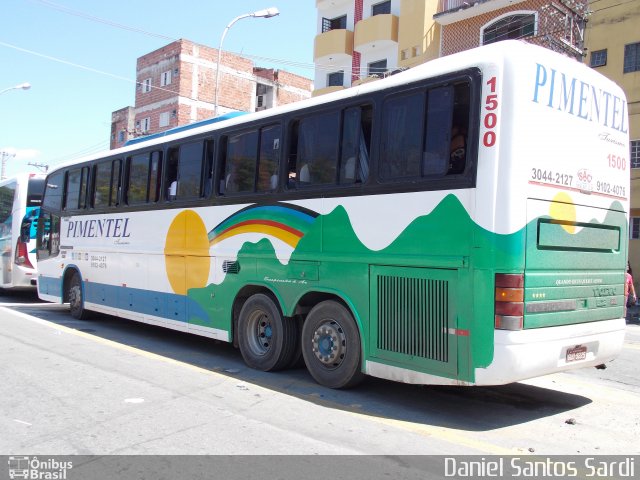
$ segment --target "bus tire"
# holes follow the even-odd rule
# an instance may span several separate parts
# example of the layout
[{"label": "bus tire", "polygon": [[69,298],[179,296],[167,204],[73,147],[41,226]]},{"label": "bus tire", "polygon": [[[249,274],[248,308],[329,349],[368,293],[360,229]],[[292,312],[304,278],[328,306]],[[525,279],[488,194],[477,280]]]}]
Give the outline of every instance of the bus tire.
[{"label": "bus tire", "polygon": [[309,372],[318,383],[329,388],[351,388],[363,380],[364,376],[361,370],[361,344],[359,331],[355,321],[349,309],[340,303],[328,299],[316,305],[309,313],[303,325],[301,347],[305,363]]},{"label": "bus tire", "polygon": [[240,311],[238,325],[238,340],[240,351],[245,362],[249,367],[263,371],[276,371],[287,367],[291,364],[298,346],[298,334],[299,330],[294,322],[284,318],[278,306],[270,297],[264,294],[253,294],[245,303]]},{"label": "bus tire", "polygon": [[83,290],[79,273],[74,272],[69,282],[67,295],[69,302],[71,316],[80,320],[84,320],[88,318],[88,312],[84,306]]}]

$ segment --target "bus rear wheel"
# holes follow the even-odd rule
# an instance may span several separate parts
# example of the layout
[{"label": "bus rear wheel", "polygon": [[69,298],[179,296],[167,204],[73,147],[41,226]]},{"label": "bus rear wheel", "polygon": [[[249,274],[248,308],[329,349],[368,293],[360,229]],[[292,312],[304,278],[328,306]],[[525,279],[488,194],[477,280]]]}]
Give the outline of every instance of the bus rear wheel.
[{"label": "bus rear wheel", "polygon": [[67,296],[69,301],[71,315],[77,319],[84,320],[88,318],[88,312],[84,307],[84,302],[82,286],[80,276],[77,272],[74,272],[70,280],[68,286]]},{"label": "bus rear wheel", "polygon": [[293,362],[298,346],[298,334],[299,330],[296,322],[291,319],[285,319],[276,303],[266,294],[254,294],[245,303],[240,311],[238,325],[238,342],[243,359],[248,366],[255,369],[265,371],[274,371],[286,368]]},{"label": "bus rear wheel", "polygon": [[305,363],[309,372],[318,383],[330,388],[347,388],[352,387],[361,382],[364,376],[361,370],[361,345],[359,332],[351,312],[343,305],[335,301],[329,300],[317,304],[309,313],[303,325],[301,348]]}]

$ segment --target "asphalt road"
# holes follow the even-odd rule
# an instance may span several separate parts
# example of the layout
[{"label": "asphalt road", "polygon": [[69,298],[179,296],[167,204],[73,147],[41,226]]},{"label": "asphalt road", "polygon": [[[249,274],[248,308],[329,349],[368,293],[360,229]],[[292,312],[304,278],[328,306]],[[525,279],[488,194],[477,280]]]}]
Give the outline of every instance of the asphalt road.
[{"label": "asphalt road", "polygon": [[245,366],[238,351],[224,343],[98,314],[85,322],[72,319],[64,306],[42,303],[29,294],[0,295],[0,454],[98,455],[237,454],[252,455],[292,454],[449,455],[553,455],[640,454],[640,323],[629,322],[624,352],[604,370],[580,370],[497,387],[436,387],[407,385],[369,378],[358,388],[346,391],[326,389],[316,384],[303,367],[278,373],[257,372]]}]

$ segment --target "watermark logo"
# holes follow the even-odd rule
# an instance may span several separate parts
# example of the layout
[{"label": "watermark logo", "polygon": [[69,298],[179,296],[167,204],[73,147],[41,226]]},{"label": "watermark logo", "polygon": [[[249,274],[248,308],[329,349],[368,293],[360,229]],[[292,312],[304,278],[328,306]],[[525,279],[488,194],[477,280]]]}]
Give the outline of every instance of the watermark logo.
[{"label": "watermark logo", "polygon": [[68,461],[59,461],[51,458],[41,459],[37,457],[19,456],[10,456],[8,459],[9,475],[10,479],[51,480],[67,480],[67,471],[73,468],[72,462]]}]

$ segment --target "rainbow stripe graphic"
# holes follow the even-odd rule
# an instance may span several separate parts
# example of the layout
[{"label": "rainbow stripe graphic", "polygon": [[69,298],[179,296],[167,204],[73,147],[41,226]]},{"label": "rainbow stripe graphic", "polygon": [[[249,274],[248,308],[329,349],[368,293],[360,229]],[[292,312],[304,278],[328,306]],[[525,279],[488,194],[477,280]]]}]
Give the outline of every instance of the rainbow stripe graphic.
[{"label": "rainbow stripe graphic", "polygon": [[298,206],[280,203],[272,205],[251,206],[239,211],[226,219],[209,232],[208,236],[210,246],[215,245],[229,238],[246,233],[256,233],[278,239],[295,249],[298,243],[316,219],[318,213]]}]

